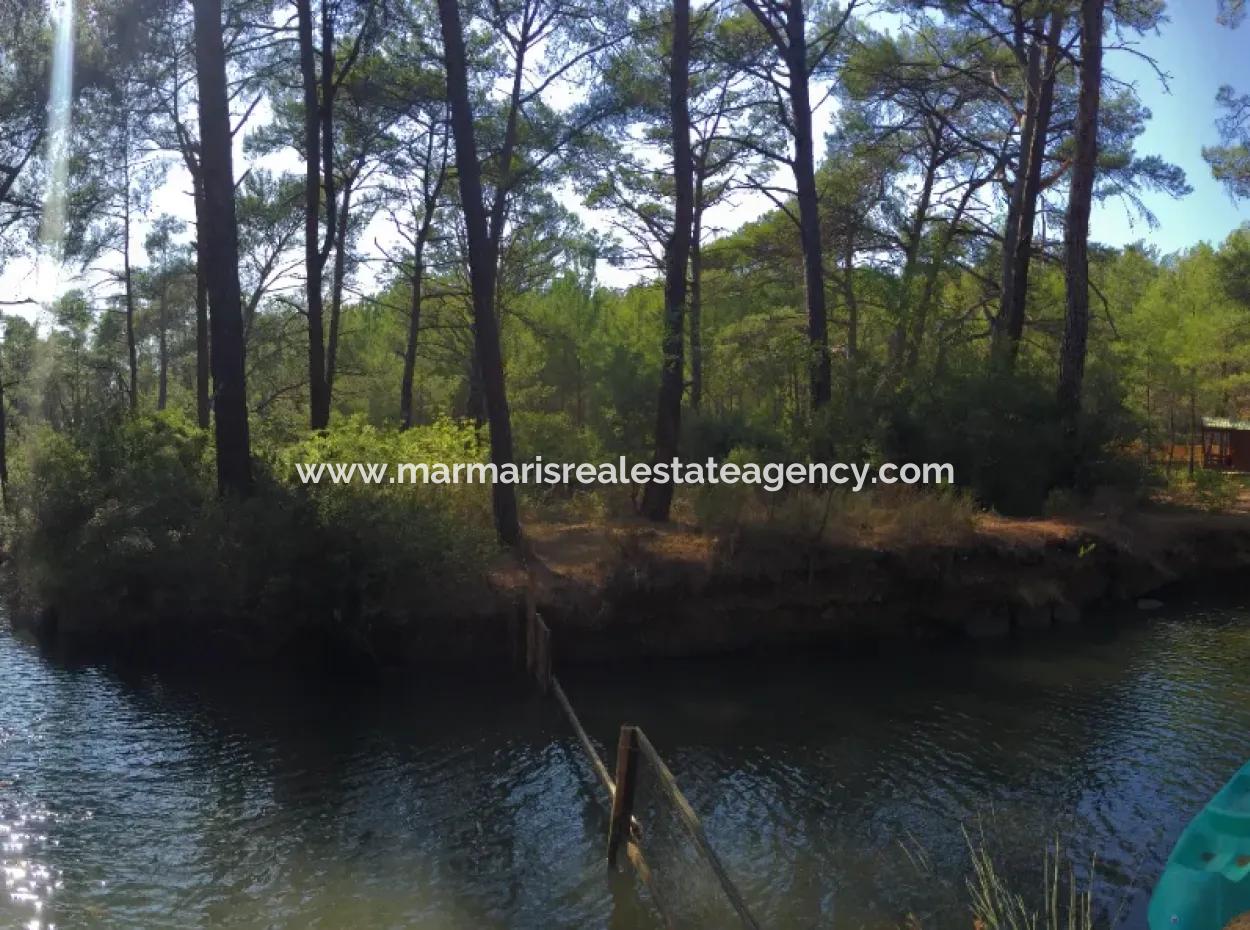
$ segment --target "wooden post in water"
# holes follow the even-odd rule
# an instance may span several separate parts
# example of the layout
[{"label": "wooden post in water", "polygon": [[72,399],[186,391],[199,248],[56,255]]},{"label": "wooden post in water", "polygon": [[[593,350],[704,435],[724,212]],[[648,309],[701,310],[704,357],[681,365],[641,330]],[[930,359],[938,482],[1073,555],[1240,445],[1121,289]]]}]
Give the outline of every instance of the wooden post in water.
[{"label": "wooden post in water", "polygon": [[607,855],[609,867],[615,867],[620,846],[629,841],[636,784],[638,750],[637,727],[626,725],[621,727],[618,744],[615,786],[609,829]]},{"label": "wooden post in water", "polygon": [[528,576],[525,597],[524,635],[525,635],[524,645],[526,672],[532,676],[536,675],[535,661],[537,654],[537,630],[538,620],[532,576]]},{"label": "wooden post in water", "polygon": [[509,646],[509,656],[515,669],[519,672],[527,661],[526,649],[527,627],[527,613],[524,603],[520,603],[511,615],[508,628]]},{"label": "wooden post in water", "polygon": [[528,571],[525,598],[525,660],[527,673],[535,679],[538,684],[540,692],[545,695],[551,691],[552,667],[551,632],[537,610],[534,576],[532,571]]},{"label": "wooden post in water", "polygon": [[533,673],[537,681],[540,692],[545,695],[550,692],[552,680],[552,666],[551,633],[541,616],[536,613],[534,620],[534,639],[535,651],[533,661]]}]

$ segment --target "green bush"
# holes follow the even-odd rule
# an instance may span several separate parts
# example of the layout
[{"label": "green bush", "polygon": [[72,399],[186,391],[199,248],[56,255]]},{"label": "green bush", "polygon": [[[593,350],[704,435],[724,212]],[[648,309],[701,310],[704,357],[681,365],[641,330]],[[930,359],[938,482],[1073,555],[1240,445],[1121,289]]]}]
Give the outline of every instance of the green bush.
[{"label": "green bush", "polygon": [[789,444],[777,424],[762,424],[750,418],[740,410],[719,413],[704,410],[687,412],[683,422],[684,457],[691,461],[703,462],[710,458],[724,460],[737,450],[746,449],[775,456],[785,453]]},{"label": "green bush", "polygon": [[[325,552],[323,569],[332,577],[330,597],[342,616],[352,616],[370,623],[380,620],[397,621],[438,594],[469,584],[492,552],[493,536],[489,486],[470,484],[323,484],[297,487],[294,491],[314,508]],[[487,446],[474,427],[446,421],[402,431],[372,427],[361,418],[353,418],[281,452],[282,480],[296,482],[295,462],[350,462],[397,464],[474,462],[484,460]]]},{"label": "green bush", "polygon": [[177,585],[194,514],[202,512],[211,494],[212,476],[207,437],[173,414],[111,424],[84,440],[46,432],[38,434],[18,461],[13,483],[14,522],[12,546],[20,597],[31,604],[53,604],[63,616],[77,617],[89,612],[126,618],[151,600],[166,582]]},{"label": "green bush", "polygon": [[1238,501],[1241,487],[1240,483],[1233,478],[1218,471],[1201,468],[1194,472],[1191,490],[1194,502],[1201,508],[1213,511],[1224,511],[1233,507]]},{"label": "green bush", "polygon": [[[584,426],[578,427],[566,414],[530,411],[513,414],[516,462],[523,464],[541,460],[543,464],[597,464],[615,456],[609,456],[592,430]],[[600,485],[588,485],[575,481],[550,484],[529,484],[518,488],[521,494],[544,507],[544,517],[580,522],[588,516],[605,513],[605,501],[618,495],[620,490]]]},{"label": "green bush", "polygon": [[1063,435],[1053,385],[1048,379],[1024,371],[1007,377],[981,373],[955,376],[901,398],[889,417],[881,444],[886,460],[952,463],[958,484],[973,491],[982,502],[1008,514],[1036,514],[1042,512],[1053,488],[1068,488],[1081,497],[1101,487],[1137,488],[1145,479],[1144,467],[1129,448],[1139,426],[1126,410],[1117,387],[1107,379],[1091,375],[1081,418],[1074,436]]},{"label": "green bush", "polygon": [[597,463],[604,458],[604,450],[593,432],[587,426],[578,427],[566,414],[530,411],[521,411],[513,414],[512,421],[515,444],[516,460],[521,463],[533,461],[540,457],[546,462],[567,463]]},{"label": "green bush", "polygon": [[106,426],[88,439],[45,433],[26,445],[15,467],[11,548],[14,556],[14,593],[22,607],[52,606],[61,632],[83,638],[115,638],[128,632],[175,645],[220,638],[265,654],[297,640],[301,631],[316,628],[366,643],[379,628],[408,622],[445,595],[476,580],[493,550],[488,488],[473,485],[299,484],[294,462],[355,462],[462,461],[476,458],[480,444],[474,430],[447,423],[405,432],[374,429],[355,419],[292,446],[266,449],[255,464],[256,492],[246,500],[217,498],[211,438],[177,415],[163,413]]},{"label": "green bush", "polygon": [[[730,531],[738,529],[761,494],[767,493],[754,486],[738,482],[733,484],[721,483],[703,483],[694,490],[693,503],[695,518],[703,529],[715,532]],[[723,459],[727,463],[742,466],[752,463],[762,464],[777,459],[760,449],[739,447],[734,449]]]}]

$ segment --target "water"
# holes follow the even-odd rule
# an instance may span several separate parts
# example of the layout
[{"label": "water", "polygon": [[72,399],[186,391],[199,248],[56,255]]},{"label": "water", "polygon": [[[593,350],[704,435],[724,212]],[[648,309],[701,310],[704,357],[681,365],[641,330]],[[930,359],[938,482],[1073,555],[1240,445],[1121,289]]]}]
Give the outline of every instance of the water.
[{"label": "water", "polygon": [[[192,926],[650,928],[656,923],[634,895],[608,885],[602,860],[606,816],[575,742],[554,706],[510,693],[436,681],[362,692],[331,681],[317,690],[283,681],[128,678],[94,667],[65,667],[0,632],[0,927],[188,927]],[[671,765],[763,925],[778,928],[885,928],[914,913],[927,929],[969,927],[964,886],[970,860],[962,828],[984,833],[1005,867],[1030,893],[1039,883],[1043,846],[1058,834],[1079,864],[1097,854],[1096,896],[1104,908],[1122,908],[1125,927],[1143,927],[1145,897],[1182,826],[1250,754],[1250,611],[1194,608],[1109,632],[1082,631],[1009,644],[872,661],[808,657],[746,662],[679,662],[565,673],[565,686],[593,735],[607,744],[621,722],[640,723]]]}]

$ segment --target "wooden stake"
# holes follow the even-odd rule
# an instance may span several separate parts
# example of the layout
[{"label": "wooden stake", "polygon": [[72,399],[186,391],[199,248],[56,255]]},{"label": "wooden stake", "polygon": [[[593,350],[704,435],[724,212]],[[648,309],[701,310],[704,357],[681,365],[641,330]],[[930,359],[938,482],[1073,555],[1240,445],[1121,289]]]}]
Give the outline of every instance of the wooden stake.
[{"label": "wooden stake", "polygon": [[636,727],[626,725],[621,727],[618,743],[616,779],[609,829],[607,855],[609,867],[615,867],[620,846],[629,839],[636,783],[638,744]]},{"label": "wooden stake", "polygon": [[540,693],[545,694],[550,693],[552,678],[552,661],[551,638],[550,630],[542,619],[541,615],[535,614],[535,634],[534,639],[535,649],[533,673],[537,681]]}]

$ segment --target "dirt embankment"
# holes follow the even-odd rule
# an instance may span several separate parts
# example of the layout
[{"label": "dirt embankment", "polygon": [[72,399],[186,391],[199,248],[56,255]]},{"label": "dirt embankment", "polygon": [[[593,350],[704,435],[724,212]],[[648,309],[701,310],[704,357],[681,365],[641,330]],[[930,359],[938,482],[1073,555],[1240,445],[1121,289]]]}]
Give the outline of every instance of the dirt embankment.
[{"label": "dirt embankment", "polygon": [[811,646],[857,648],[968,640],[1081,622],[1178,584],[1208,585],[1210,590],[1250,592],[1250,511],[1223,515],[1161,510],[1122,517],[1063,520],[1013,520],[983,515],[953,532],[946,525],[923,542],[899,530],[835,542],[760,524],[720,536],[677,525],[661,527],[638,520],[587,524],[529,523],[529,571],[511,557],[500,561],[483,584],[466,586],[414,609],[402,622],[293,627],[287,641],[276,643],[185,632],[181,624],[163,623],[136,630],[67,630],[51,607],[23,615],[10,611],[12,622],[69,651],[101,651],[139,661],[227,656],[267,662],[277,659],[339,667],[351,659],[365,669],[422,667],[472,669],[490,674],[515,662],[527,589],[553,631],[555,655],[560,664],[653,656],[705,655],[744,650]]},{"label": "dirt embankment", "polygon": [[[1250,592],[1250,514],[1154,512],[1110,519],[1014,520],[986,516],[959,542],[874,545],[807,541],[760,528],[722,536],[641,524],[537,526],[530,528],[537,604],[552,629],[561,662],[659,655],[695,655],[762,647],[853,646],[884,642],[974,639],[1071,623],[1150,596],[1170,586],[1190,583]],[[523,595],[521,572],[497,572],[500,590]]]}]

